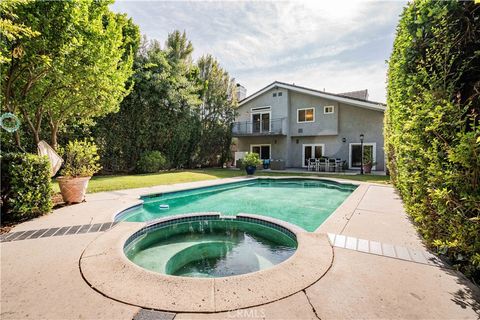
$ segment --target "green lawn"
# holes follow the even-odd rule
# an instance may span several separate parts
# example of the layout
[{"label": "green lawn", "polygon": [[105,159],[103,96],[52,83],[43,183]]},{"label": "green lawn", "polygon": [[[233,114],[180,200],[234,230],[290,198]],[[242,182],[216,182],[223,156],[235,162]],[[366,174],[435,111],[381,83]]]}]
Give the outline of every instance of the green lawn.
[{"label": "green lawn", "polygon": [[[93,177],[89,183],[88,192],[91,193],[105,191],[155,186],[156,185],[164,185],[180,183],[224,178],[240,176],[244,176],[245,172],[242,170],[218,169],[199,169],[197,170],[190,170],[151,174],[123,175],[119,175],[97,176]],[[340,174],[336,175],[312,173],[277,173],[257,171],[257,176],[286,176],[290,175],[307,176],[317,176],[333,178],[338,178],[351,180],[387,184],[390,180],[390,176],[366,175],[346,175]],[[55,192],[59,192],[59,188],[57,183],[53,181],[53,187]]]}]

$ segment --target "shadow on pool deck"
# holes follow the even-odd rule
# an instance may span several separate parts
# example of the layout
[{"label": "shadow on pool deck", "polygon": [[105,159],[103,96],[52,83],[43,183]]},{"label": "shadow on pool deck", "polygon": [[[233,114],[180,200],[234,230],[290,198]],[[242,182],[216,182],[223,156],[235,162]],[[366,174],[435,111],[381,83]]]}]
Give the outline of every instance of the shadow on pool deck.
[{"label": "shadow on pool deck", "polygon": [[[455,318],[478,319],[480,315],[480,289],[459,273],[450,269],[416,263],[334,247],[335,255],[333,266],[321,280],[305,290],[309,298],[302,292],[281,300],[254,308],[214,314],[177,314],[175,319],[223,319],[227,318],[316,319],[312,306],[320,318],[418,318],[441,319]],[[140,309],[107,299],[91,289],[82,279],[78,267],[78,260],[85,247],[100,234],[88,233],[69,236],[61,236],[1,243],[2,304],[1,319],[36,318],[61,318],[132,319]],[[368,189],[356,207],[343,230],[344,235],[415,248],[424,248],[404,211],[400,200],[392,188],[387,186],[369,185]],[[106,193],[89,195],[89,202],[62,208],[49,215],[18,225],[14,231],[39,229],[63,226],[90,224],[111,221],[113,214],[137,201],[136,197],[141,193],[162,192],[183,187],[178,185],[128,190],[115,194]],[[222,179],[186,184],[182,186],[202,186],[221,183]],[[323,231],[339,233],[337,229]]]}]

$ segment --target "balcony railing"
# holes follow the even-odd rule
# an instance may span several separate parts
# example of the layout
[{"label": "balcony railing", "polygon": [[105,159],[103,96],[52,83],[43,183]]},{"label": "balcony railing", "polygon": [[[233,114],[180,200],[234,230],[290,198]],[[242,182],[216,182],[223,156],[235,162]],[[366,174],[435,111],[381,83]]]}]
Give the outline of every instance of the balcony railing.
[{"label": "balcony railing", "polygon": [[233,123],[232,132],[234,136],[245,136],[268,135],[286,135],[286,127],[285,123],[287,118],[280,118],[278,119],[273,119],[268,121],[254,122],[249,121],[237,122]]}]

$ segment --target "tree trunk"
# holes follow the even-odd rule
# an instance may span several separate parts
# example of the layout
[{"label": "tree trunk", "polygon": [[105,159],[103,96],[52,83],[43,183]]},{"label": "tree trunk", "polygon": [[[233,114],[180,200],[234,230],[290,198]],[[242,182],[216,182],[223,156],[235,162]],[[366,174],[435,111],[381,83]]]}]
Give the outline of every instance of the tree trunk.
[{"label": "tree trunk", "polygon": [[51,147],[55,150],[57,150],[58,146],[58,138],[57,140],[58,132],[58,124],[53,124],[52,122],[51,127]]}]

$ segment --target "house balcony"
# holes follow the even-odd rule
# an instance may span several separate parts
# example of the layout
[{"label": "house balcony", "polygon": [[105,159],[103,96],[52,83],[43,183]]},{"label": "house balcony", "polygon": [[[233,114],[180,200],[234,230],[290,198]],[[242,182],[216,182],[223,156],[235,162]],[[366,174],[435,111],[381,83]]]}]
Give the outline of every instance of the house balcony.
[{"label": "house balcony", "polygon": [[265,136],[286,135],[286,118],[281,118],[275,119],[254,122],[250,121],[234,122],[232,125],[232,133],[234,137],[247,136]]}]

